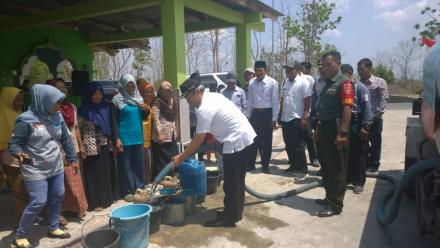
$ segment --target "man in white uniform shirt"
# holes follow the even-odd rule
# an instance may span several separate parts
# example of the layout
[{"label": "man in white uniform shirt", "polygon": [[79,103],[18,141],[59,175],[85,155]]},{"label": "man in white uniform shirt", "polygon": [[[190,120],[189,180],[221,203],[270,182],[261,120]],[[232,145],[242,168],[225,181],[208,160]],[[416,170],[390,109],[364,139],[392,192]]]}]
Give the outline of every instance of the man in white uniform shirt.
[{"label": "man in white uniform shirt", "polygon": [[217,141],[223,144],[222,152],[223,158],[223,164],[224,182],[223,189],[225,193],[224,202],[224,208],[223,212],[219,213],[217,218],[206,223],[205,226],[210,227],[235,227],[236,222],[241,221],[243,212],[245,193],[245,182],[246,168],[248,163],[252,145],[256,134],[244,114],[231,102],[221,94],[204,92],[204,87],[197,81],[189,79],[179,86],[183,96],[192,107],[196,108],[197,119],[196,134],[192,139],[186,150],[173,158],[175,166],[180,166],[187,157],[194,153],[203,142],[207,133],[211,133]]},{"label": "man in white uniform shirt", "polygon": [[282,89],[282,95],[280,107],[280,111],[278,117],[278,122],[282,127],[283,137],[285,144],[290,166],[285,172],[293,171],[296,180],[301,180],[306,178],[308,170],[306,163],[305,152],[303,142],[303,137],[304,131],[308,126],[308,122],[310,107],[311,89],[307,80],[299,75],[301,67],[299,62],[294,62],[293,64],[284,66],[287,79],[283,82]]},{"label": "man in white uniform shirt", "polygon": [[247,116],[250,120],[250,122],[257,134],[252,151],[251,160],[248,170],[255,170],[255,162],[258,150],[261,156],[262,172],[268,174],[269,172],[269,163],[271,158],[272,148],[273,129],[275,128],[278,115],[279,103],[278,82],[274,79],[266,75],[266,61],[255,61],[254,66],[255,76],[250,82],[248,90],[248,101]]}]

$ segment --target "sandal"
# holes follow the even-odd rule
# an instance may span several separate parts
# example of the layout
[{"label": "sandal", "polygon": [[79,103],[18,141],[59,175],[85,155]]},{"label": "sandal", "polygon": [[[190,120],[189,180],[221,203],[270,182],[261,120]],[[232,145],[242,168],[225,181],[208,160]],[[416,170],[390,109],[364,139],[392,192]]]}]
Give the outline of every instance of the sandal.
[{"label": "sandal", "polygon": [[128,194],[126,195],[125,195],[123,199],[127,202],[132,202],[133,200],[133,196],[134,198],[133,194]]},{"label": "sandal", "polygon": [[26,238],[22,239],[18,239],[19,240],[23,242],[18,242],[17,243],[17,238],[14,238],[12,242],[12,246],[10,247],[19,248],[31,248],[33,247]]}]

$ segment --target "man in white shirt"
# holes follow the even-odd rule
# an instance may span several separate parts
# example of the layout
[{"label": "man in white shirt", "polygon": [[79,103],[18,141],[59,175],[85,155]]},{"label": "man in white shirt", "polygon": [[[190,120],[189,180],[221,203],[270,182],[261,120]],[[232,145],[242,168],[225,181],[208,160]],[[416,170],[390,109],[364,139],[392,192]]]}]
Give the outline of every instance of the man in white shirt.
[{"label": "man in white shirt", "polygon": [[279,103],[278,82],[274,79],[266,75],[266,61],[255,61],[254,69],[256,77],[251,80],[248,89],[248,101],[247,116],[250,120],[250,122],[257,134],[252,151],[252,160],[249,164],[248,170],[255,170],[255,162],[258,150],[261,156],[262,172],[268,174],[269,172],[269,163],[271,158],[272,148],[273,129],[275,128],[278,115]]},{"label": "man in white shirt", "polygon": [[226,81],[227,87],[223,90],[222,94],[233,103],[244,113],[246,113],[247,104],[247,100],[245,91],[241,88],[237,86],[237,78],[234,74],[230,73],[228,73],[226,77]]},{"label": "man in white shirt", "polygon": [[279,124],[282,126],[283,138],[286,146],[290,167],[284,171],[287,172],[293,171],[296,180],[306,179],[308,170],[306,163],[305,152],[303,142],[303,138],[304,130],[307,129],[310,107],[311,89],[307,80],[299,75],[301,66],[299,62],[294,62],[293,64],[283,66],[285,69],[287,79],[283,81],[282,90],[282,95],[278,120]]},{"label": "man in white shirt", "polygon": [[196,134],[192,139],[186,150],[173,158],[175,166],[180,166],[187,157],[194,153],[203,142],[207,133],[211,133],[217,141],[223,144],[222,152],[223,158],[223,163],[224,183],[223,188],[225,193],[224,202],[225,207],[222,213],[218,214],[217,218],[206,223],[205,226],[210,227],[235,227],[236,222],[242,219],[242,215],[244,207],[246,166],[247,167],[251,150],[256,134],[245,116],[235,105],[222,95],[208,92],[204,93],[204,87],[197,81],[189,79],[179,86],[183,96],[192,107],[196,108],[197,119]]}]

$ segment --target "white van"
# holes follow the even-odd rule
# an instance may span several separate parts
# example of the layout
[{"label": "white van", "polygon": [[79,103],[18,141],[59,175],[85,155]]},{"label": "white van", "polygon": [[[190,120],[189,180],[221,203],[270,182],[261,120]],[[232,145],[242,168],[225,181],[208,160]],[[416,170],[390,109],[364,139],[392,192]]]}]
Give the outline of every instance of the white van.
[{"label": "white van", "polygon": [[[217,83],[217,88],[222,85],[223,86],[225,86],[222,88],[226,88],[226,74],[227,76],[228,72],[221,72],[219,73],[212,73],[200,74],[201,79],[201,83],[204,85],[205,89],[205,91],[209,91],[209,86],[213,83]],[[189,76],[186,77],[189,78]]]}]

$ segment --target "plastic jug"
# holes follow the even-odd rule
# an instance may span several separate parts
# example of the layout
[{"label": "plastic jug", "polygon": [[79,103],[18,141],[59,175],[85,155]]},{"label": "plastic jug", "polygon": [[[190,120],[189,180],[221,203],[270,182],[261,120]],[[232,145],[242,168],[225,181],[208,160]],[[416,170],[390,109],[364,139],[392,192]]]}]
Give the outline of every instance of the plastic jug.
[{"label": "plastic jug", "polygon": [[207,188],[207,178],[206,169],[203,162],[193,159],[188,159],[179,167],[180,181],[181,185],[183,189],[187,189],[192,191],[196,194],[197,198],[197,204],[204,202],[206,196]]}]

